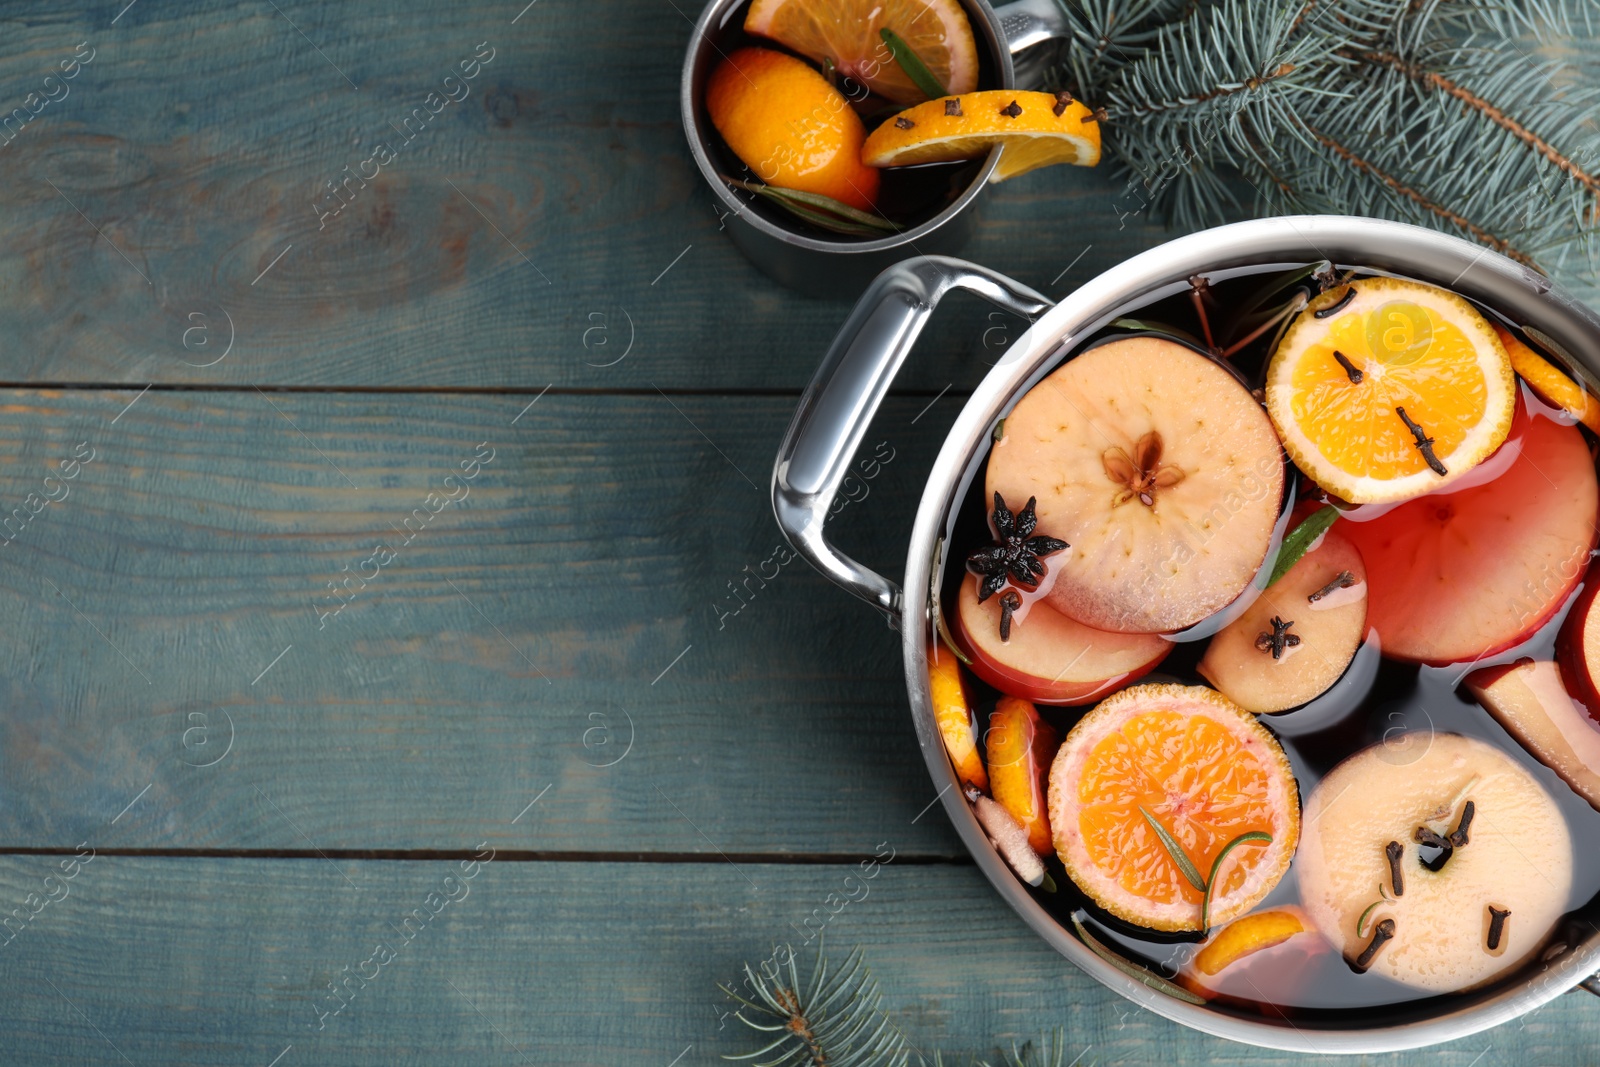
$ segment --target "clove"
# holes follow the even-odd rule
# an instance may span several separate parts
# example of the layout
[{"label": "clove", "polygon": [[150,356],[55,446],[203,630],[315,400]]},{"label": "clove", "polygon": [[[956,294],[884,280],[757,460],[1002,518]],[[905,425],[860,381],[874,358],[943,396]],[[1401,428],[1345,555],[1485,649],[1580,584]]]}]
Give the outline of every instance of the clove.
[{"label": "clove", "polygon": [[1022,606],[1021,596],[1014,590],[1010,590],[1000,597],[1001,616],[999,624],[999,632],[1003,642],[1009,642],[1014,612]]},{"label": "clove", "polygon": [[1068,107],[1073,103],[1073,98],[1070,92],[1063,91],[1056,93],[1056,101],[1052,108],[1052,112],[1056,117],[1060,117]]},{"label": "clove", "polygon": [[1390,841],[1385,847],[1385,854],[1389,865],[1393,894],[1397,898],[1404,894],[1404,881],[1401,861],[1404,853],[1404,847],[1399,841]]},{"label": "clove", "polygon": [[1323,599],[1339,589],[1347,588],[1356,584],[1356,579],[1351,571],[1340,571],[1327,585],[1307,596],[1308,603],[1315,603]]},{"label": "clove", "polygon": [[1325,319],[1339,312],[1351,302],[1356,295],[1356,291],[1352,285],[1347,288],[1344,296],[1331,305],[1313,312],[1313,317],[1317,319]]},{"label": "clove", "polygon": [[1350,966],[1358,974],[1368,971],[1380,948],[1395,936],[1396,925],[1393,918],[1386,917],[1375,924],[1371,941]]},{"label": "clove", "polygon": [[1360,384],[1364,379],[1364,372],[1355,366],[1347,356],[1338,350],[1334,350],[1333,357],[1346,372],[1348,380],[1353,384]]},{"label": "clove", "polygon": [[1441,476],[1448,475],[1448,469],[1435,453],[1433,448],[1434,439],[1427,436],[1423,427],[1406,415],[1403,407],[1396,407],[1396,412],[1414,437],[1416,447],[1423,457],[1428,467]]},{"label": "clove", "polygon": [[1465,802],[1457,828],[1449,835],[1448,840],[1453,848],[1459,848],[1465,846],[1469,841],[1469,828],[1475,814],[1475,803],[1470,799]]},{"label": "clove", "polygon": [[1488,908],[1490,921],[1486,941],[1486,947],[1488,951],[1493,952],[1499,949],[1503,934],[1506,921],[1511,914],[1509,909],[1500,909],[1491,904]]},{"label": "clove", "polygon": [[1280,660],[1286,648],[1292,648],[1301,644],[1301,638],[1297,635],[1288,632],[1293,624],[1293,620],[1286,621],[1275,615],[1269,622],[1273,629],[1272,633],[1263,632],[1259,634],[1255,642],[1255,647],[1264,652],[1270,651],[1274,660]]}]

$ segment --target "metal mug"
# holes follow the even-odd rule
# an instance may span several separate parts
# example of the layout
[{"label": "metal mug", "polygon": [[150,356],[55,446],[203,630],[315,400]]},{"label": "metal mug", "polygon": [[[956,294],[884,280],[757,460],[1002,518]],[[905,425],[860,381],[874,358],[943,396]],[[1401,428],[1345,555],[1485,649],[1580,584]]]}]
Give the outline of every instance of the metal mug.
[{"label": "metal mug", "polygon": [[[786,286],[810,295],[835,297],[857,294],[875,275],[911,254],[951,254],[960,250],[975,230],[975,206],[998,160],[999,147],[992,149],[969,185],[947,207],[928,221],[897,234],[869,240],[817,236],[778,224],[735,195],[724,182],[708,150],[709,139],[717,137],[704,107],[705,86],[716,63],[723,57],[713,40],[741,10],[747,0],[711,0],[695,25],[687,51],[681,82],[680,104],[683,125],[694,160],[717,200],[717,212],[734,243],[757,268]],[[960,0],[991,72],[1000,89],[1037,87],[1054,54],[1050,43],[1064,40],[1068,27],[1056,0],[1021,0],[996,8],[986,0]]]},{"label": "metal mug", "polygon": [[[1048,943],[1101,983],[1138,1005],[1203,1032],[1260,1046],[1309,1053],[1381,1053],[1453,1040],[1517,1018],[1578,987],[1600,995],[1600,900],[1592,901],[1561,929],[1542,960],[1483,990],[1430,999],[1373,1014],[1285,1020],[1190,1004],[1152,989],[1098,957],[1034,898],[997,853],[966,801],[942,743],[929,692],[930,596],[941,562],[934,557],[951,530],[954,508],[982,472],[993,428],[1022,396],[1089,336],[1129,309],[1185,290],[1191,275],[1320,261],[1405,276],[1454,290],[1520,325],[1539,329],[1571,355],[1590,392],[1600,390],[1600,317],[1538,272],[1480,246],[1435,231],[1393,222],[1336,216],[1262,218],[1180,237],[1110,268],[1057,303],[993,271],[961,260],[933,256],[910,259],[885,271],[864,292],[803,395],[775,462],[771,491],[777,522],[791,545],[829,579],[879,609],[902,638],[906,683],[918,740],[944,808],[977,864],[1008,904]],[[903,587],[848,557],[827,542],[823,523],[875,412],[941,296],[956,287],[973,291],[1001,307],[1034,320],[972,394],[952,426],[929,475],[912,530]]]}]

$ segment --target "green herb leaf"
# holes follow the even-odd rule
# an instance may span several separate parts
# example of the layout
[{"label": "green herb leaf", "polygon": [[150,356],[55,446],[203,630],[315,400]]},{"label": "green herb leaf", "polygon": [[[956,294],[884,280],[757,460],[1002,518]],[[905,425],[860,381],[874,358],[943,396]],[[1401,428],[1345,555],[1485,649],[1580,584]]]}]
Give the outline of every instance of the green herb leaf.
[{"label": "green herb leaf", "polygon": [[991,438],[993,442],[998,443],[1004,435],[1005,418],[1001,418],[995,425],[991,434]]},{"label": "green herb leaf", "polygon": [[1046,892],[1053,893],[1058,892],[1058,887],[1050,874],[1047,870],[1043,876],[1043,880],[1039,888]]},{"label": "green herb leaf", "polygon": [[1219,852],[1214,861],[1204,892],[1202,907],[1202,934],[1209,929],[1209,909],[1218,874],[1224,859],[1238,845],[1255,841],[1270,843],[1272,839],[1270,834],[1260,831],[1253,831],[1242,834],[1228,842]]},{"label": "green herb leaf", "polygon": [[730,185],[773,201],[806,221],[830,231],[853,236],[877,237],[901,231],[902,227],[880,216],[861,211],[824,195],[734,179],[723,178]]},{"label": "green herb leaf", "polygon": [[1193,1005],[1204,1006],[1206,1001],[1192,992],[1118,956],[1090,935],[1075,911],[1071,916],[1071,920],[1081,940],[1095,954],[1118,970],[1151,988]]},{"label": "green herb leaf", "polygon": [[1126,317],[1113,320],[1111,326],[1133,332],[1150,332],[1176,339],[1204,351],[1205,347],[1202,341],[1190,333],[1170,324]]},{"label": "green herb leaf", "polygon": [[1268,588],[1282,578],[1305,554],[1315,540],[1325,532],[1340,515],[1339,509],[1330,505],[1325,505],[1306,518],[1283,539],[1267,584]]},{"label": "green herb leaf", "polygon": [[1151,827],[1179,870],[1197,891],[1205,893],[1207,887],[1198,870],[1183,849],[1181,845],[1151,812],[1140,805],[1139,811]]},{"label": "green herb leaf", "polygon": [[880,35],[895,61],[918,88],[931,100],[948,95],[945,88],[916,53],[891,29],[885,27],[880,30]]},{"label": "green herb leaf", "polygon": [[1387,901],[1381,899],[1371,903],[1363,912],[1358,919],[1356,933],[1358,938],[1364,936],[1365,927],[1366,921],[1374,910]]}]

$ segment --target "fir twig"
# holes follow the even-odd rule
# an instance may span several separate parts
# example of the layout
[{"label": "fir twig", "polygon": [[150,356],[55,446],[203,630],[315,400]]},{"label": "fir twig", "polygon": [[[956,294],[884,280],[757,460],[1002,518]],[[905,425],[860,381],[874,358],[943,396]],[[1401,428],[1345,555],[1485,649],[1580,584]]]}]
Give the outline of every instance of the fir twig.
[{"label": "fir twig", "polygon": [[756,999],[747,998],[726,985],[718,988],[742,1005],[734,1016],[753,1030],[777,1036],[768,1044],[752,1053],[722,1058],[753,1061],[756,1067],[906,1067],[909,1056],[904,1036],[881,1007],[882,995],[865,966],[859,948],[851,952],[839,973],[829,978],[827,959],[819,947],[809,982],[802,984],[792,949],[784,945],[788,982],[781,982],[783,967],[774,967],[772,977],[744,966],[745,983]]},{"label": "fir twig", "polygon": [[[772,1054],[774,1058],[756,1062],[753,1067],[909,1067],[909,1043],[881,1006],[882,996],[857,947],[849,954],[841,973],[829,979],[827,958],[819,945],[810,981],[802,984],[792,949],[785,944],[760,966],[760,974],[747,963],[743,968],[747,996],[724,984],[717,988],[741,1005],[734,1016],[757,1033],[779,1035],[760,1050],[742,1055],[724,1055],[723,1059],[745,1061]],[[1063,1067],[1066,1046],[1065,1035],[1059,1027],[1036,1043],[1010,1044],[1010,1053],[1002,1052],[1000,1067]],[[931,1067],[943,1067],[942,1052],[933,1051]],[[930,1062],[919,1050],[917,1058],[920,1067],[930,1067]],[[974,1067],[992,1067],[986,1060],[977,1059]]]}]

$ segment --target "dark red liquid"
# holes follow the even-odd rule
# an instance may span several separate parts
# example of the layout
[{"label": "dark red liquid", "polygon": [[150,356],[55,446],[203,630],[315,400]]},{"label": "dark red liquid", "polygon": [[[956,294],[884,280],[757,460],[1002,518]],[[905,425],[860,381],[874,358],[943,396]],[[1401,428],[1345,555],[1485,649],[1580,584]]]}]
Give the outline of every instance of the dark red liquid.
[{"label": "dark red liquid", "polygon": [[[1469,671],[1524,658],[1553,659],[1557,632],[1582,588],[1580,557],[1577,580],[1562,578],[1560,588],[1537,588],[1527,603],[1555,602],[1554,611],[1530,611],[1519,630],[1538,629],[1511,646],[1466,665],[1422,666],[1382,658],[1371,641],[1360,649],[1340,680],[1310,704],[1258,719],[1280,739],[1297,778],[1303,806],[1323,776],[1346,757],[1411,731],[1457,733],[1485,740],[1513,758],[1543,786],[1565,818],[1573,841],[1573,882],[1567,922],[1558,927],[1553,939],[1577,942],[1600,917],[1600,813],[1525,749],[1460,686]],[[1440,996],[1414,989],[1373,973],[1357,975],[1336,951],[1304,952],[1293,941],[1228,968],[1220,977],[1228,998],[1211,1002],[1214,1009],[1251,1018],[1279,1017],[1323,1027],[1389,1025],[1427,1014],[1442,999],[1457,1005],[1521,980],[1515,973],[1478,992]],[[1104,913],[1075,887],[1057,858],[1046,861],[1059,891],[1032,890],[1036,899],[1070,930],[1072,914],[1087,914],[1090,933],[1124,957],[1170,979],[1193,954],[1198,935],[1168,935],[1137,928]],[[941,584],[941,601],[950,612],[965,574],[960,561],[990,540],[981,471],[955,516]],[[1494,487],[1500,504],[1516,509],[1533,507],[1536,495],[1526,469],[1491,458],[1482,465],[1484,483]],[[1266,277],[1289,265],[1219,272],[1210,276],[1223,316],[1260,290]],[[1202,331],[1187,290],[1161,300],[1121,310],[1124,316],[1174,325],[1199,337]],[[1202,638],[1184,641],[1146,679],[1210,686],[1195,670],[1207,644]],[[1230,360],[1250,386],[1260,386],[1273,335],[1271,330]],[[1494,565],[1492,526],[1479,516],[1479,541],[1457,565],[1469,581],[1475,568]],[[1295,866],[1256,910],[1300,902]],[[1042,707],[1038,710],[1064,735],[1088,708]],[[1421,510],[1461,507],[1466,497],[1441,492],[1402,506]],[[1416,575],[1387,573],[1369,564],[1370,596],[1378,598],[1380,582],[1403,587]],[[981,726],[999,693],[975,679],[972,687]],[[1520,426],[1556,415],[1525,391]],[[1338,525],[1345,535],[1379,508],[1341,518]],[[1080,348],[1124,332],[1114,327],[1088,338]],[[1475,608],[1484,612],[1516,610],[1496,601]],[[1388,519],[1398,529],[1403,519]]]}]

